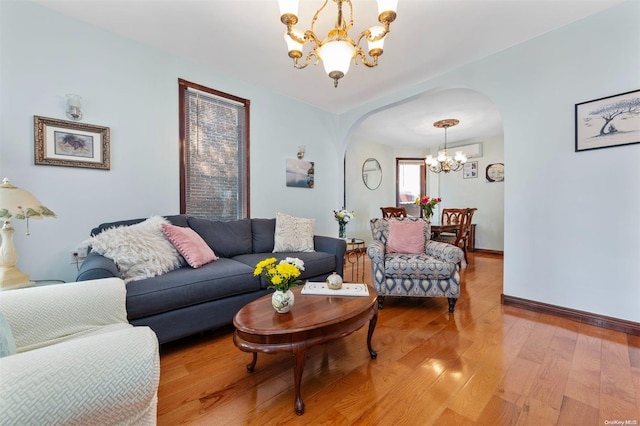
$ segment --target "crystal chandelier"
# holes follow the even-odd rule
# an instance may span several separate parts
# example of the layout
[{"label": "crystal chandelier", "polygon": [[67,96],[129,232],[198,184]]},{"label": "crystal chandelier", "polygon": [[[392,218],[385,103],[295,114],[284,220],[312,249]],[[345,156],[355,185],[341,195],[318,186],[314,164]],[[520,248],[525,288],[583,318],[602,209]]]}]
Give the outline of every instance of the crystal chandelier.
[{"label": "crystal chandelier", "polygon": [[[293,59],[294,67],[300,69],[304,68],[315,58],[314,65],[322,60],[326,72],[334,81],[334,87],[337,87],[339,79],[345,76],[353,59],[354,65],[358,56],[362,63],[368,67],[375,67],[378,63],[378,58],[383,52],[384,39],[389,31],[390,24],[396,19],[397,0],[377,0],[378,6],[378,20],[382,26],[373,26],[361,32],[356,43],[349,37],[348,32],[353,27],[353,8],[351,0],[331,0],[337,6],[337,16],[334,27],[328,33],[327,37],[323,39],[319,38],[314,31],[314,27],[319,15],[327,5],[330,0],[325,0],[321,7],[316,11],[311,23],[311,27],[304,32],[294,27],[298,20],[298,6],[299,0],[279,0],[281,22],[287,26],[287,30],[284,36],[288,49],[288,55]],[[366,39],[368,43],[368,50],[369,60],[360,46],[361,39]],[[302,62],[303,46],[308,43],[312,44],[312,49],[306,55]],[[343,5],[349,5],[349,20],[347,21],[343,14]]]},{"label": "crystal chandelier", "polygon": [[462,169],[464,164],[467,160],[466,156],[464,155],[462,151],[456,151],[454,159],[447,155],[447,129],[460,123],[458,119],[445,119],[445,120],[441,120],[434,123],[434,127],[445,129],[445,139],[444,150],[440,152],[437,158],[435,158],[431,155],[427,155],[425,161],[426,164],[429,168],[429,170],[435,173],[442,173],[440,172],[448,173],[451,171],[458,171]]}]

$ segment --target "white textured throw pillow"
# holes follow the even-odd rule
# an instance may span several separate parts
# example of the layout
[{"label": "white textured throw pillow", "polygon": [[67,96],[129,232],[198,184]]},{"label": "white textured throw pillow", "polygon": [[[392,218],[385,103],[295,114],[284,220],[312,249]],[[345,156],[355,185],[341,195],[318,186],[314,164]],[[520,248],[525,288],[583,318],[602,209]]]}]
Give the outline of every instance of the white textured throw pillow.
[{"label": "white textured throw pillow", "polygon": [[91,238],[85,242],[95,251],[104,256],[113,260],[118,267],[122,275],[122,279],[127,282],[153,277],[168,272],[181,266],[181,261],[179,253],[163,232],[162,224],[171,224],[167,219],[159,216],[153,216],[143,222],[133,225],[110,228]]},{"label": "white textured throw pillow", "polygon": [[314,235],[315,219],[307,219],[295,217],[281,213],[277,213],[274,240],[274,247],[273,252],[314,252]]}]

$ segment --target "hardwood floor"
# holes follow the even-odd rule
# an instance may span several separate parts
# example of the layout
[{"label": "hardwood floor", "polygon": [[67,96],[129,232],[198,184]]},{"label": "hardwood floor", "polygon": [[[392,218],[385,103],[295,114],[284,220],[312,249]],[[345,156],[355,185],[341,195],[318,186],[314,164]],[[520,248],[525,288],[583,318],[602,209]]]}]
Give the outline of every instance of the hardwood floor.
[{"label": "hardwood floor", "polygon": [[[232,343],[232,327],[165,345],[161,348],[161,369],[158,410],[158,425],[194,424],[199,425],[277,425],[281,424],[348,425],[638,425],[640,421],[640,337],[499,304],[502,287],[502,256],[469,252],[469,265],[463,272],[462,294],[452,315],[447,313],[447,299],[409,299],[387,298],[379,316],[372,343],[378,354],[376,361],[369,358],[366,343],[366,327],[344,338],[310,350],[302,381],[302,394],[307,408],[304,416],[295,416],[294,409],[293,359],[287,354],[259,355],[255,373],[248,374],[245,367],[251,360],[251,355],[239,351]],[[365,281],[371,283],[369,267],[367,263]]]}]

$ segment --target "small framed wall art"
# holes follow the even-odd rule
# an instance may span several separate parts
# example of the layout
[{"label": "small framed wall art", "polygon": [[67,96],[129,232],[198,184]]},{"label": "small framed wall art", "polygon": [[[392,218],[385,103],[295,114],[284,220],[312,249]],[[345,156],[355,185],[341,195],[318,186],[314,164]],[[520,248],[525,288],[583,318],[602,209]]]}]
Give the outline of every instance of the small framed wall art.
[{"label": "small framed wall art", "polygon": [[314,162],[298,159],[286,159],[286,186],[291,187],[314,188],[314,169],[315,167]]},{"label": "small framed wall art", "polygon": [[34,116],[35,165],[45,165],[88,168],[110,170],[110,129],[106,127],[37,116]]},{"label": "small framed wall art", "polygon": [[476,161],[472,161],[464,164],[463,169],[463,178],[466,179],[473,178],[477,178],[478,176],[478,162]]},{"label": "small framed wall art", "polygon": [[581,103],[575,105],[575,152],[581,151],[640,143],[640,90],[624,93]]}]

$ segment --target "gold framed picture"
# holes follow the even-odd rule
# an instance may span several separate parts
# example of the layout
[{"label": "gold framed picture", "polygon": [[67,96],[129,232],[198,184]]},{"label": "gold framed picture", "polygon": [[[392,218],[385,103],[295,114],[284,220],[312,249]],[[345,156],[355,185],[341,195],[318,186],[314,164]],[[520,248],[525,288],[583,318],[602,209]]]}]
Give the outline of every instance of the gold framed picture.
[{"label": "gold framed picture", "polygon": [[106,127],[37,116],[34,115],[35,165],[43,165],[62,166],[110,170],[110,129]]}]

